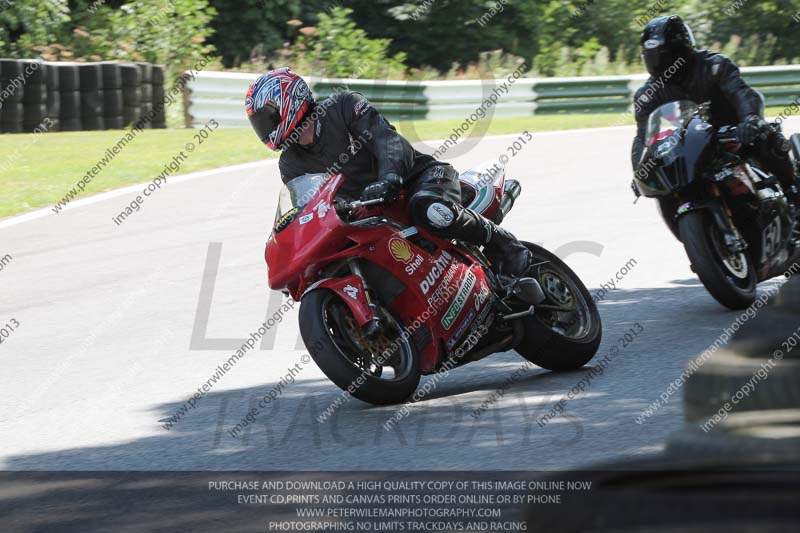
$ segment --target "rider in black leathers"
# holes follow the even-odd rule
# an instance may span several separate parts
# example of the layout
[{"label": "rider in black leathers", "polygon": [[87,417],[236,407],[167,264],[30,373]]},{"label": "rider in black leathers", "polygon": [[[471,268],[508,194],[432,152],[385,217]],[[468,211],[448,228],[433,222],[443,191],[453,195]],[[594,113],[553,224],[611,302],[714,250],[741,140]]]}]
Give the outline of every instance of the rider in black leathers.
[{"label": "rider in black leathers", "polygon": [[[267,143],[276,127],[284,135],[288,130],[279,128],[286,120],[280,105],[291,105],[294,94],[300,94],[310,105],[293,128],[299,132],[292,141],[275,144],[275,148],[283,151],[278,162],[283,182],[307,173],[343,174],[346,180],[338,192],[352,198],[394,200],[402,189],[408,190],[411,217],[414,223],[445,239],[457,239],[471,244],[484,245],[484,253],[491,262],[493,272],[513,276],[525,275],[530,265],[532,256],[527,248],[509,232],[477,213],[462,206],[458,174],[453,167],[415,149],[361,94],[353,92],[338,92],[319,102],[314,102],[300,77],[286,69],[265,74],[252,87],[248,95],[247,107],[251,122],[260,139]],[[293,88],[277,102],[272,96],[262,97],[262,92],[272,95],[269,76],[288,78]]]},{"label": "rider in black leathers", "polygon": [[725,125],[738,125],[739,139],[767,169],[778,177],[790,200],[797,204],[799,188],[794,167],[789,155],[789,145],[783,135],[764,120],[764,106],[762,96],[744,81],[737,66],[725,56],[705,50],[695,50],[694,38],[688,26],[676,15],[658,17],[649,22],[643,31],[641,42],[644,62],[651,76],[635,94],[634,105],[638,130],[632,146],[632,162],[635,172],[643,162],[646,129],[649,114],[665,103],[683,99],[699,103],[711,101],[711,123],[718,128]]}]

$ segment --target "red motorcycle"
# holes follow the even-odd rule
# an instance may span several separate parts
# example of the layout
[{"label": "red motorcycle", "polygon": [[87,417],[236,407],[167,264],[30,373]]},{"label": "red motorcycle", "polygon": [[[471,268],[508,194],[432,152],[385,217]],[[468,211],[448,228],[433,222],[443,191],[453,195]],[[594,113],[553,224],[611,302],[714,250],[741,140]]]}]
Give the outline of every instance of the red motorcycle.
[{"label": "red motorcycle", "polygon": [[[514,350],[541,368],[557,371],[574,370],[586,364],[597,352],[601,339],[601,322],[597,307],[583,283],[563,261],[540,246],[524,242],[535,258],[527,277],[515,278],[494,274],[479,246],[441,239],[411,224],[405,197],[384,206],[382,201],[351,201],[337,196],[343,175],[307,174],[286,183],[280,194],[276,220],[265,251],[271,289],[282,290],[300,303],[300,332],[312,358],[331,381],[357,398],[373,404],[400,403],[413,394],[422,376],[482,359],[494,353]],[[461,174],[462,204],[499,224],[513,206],[522,189],[517,181],[505,179],[505,170],[497,161]]]}]

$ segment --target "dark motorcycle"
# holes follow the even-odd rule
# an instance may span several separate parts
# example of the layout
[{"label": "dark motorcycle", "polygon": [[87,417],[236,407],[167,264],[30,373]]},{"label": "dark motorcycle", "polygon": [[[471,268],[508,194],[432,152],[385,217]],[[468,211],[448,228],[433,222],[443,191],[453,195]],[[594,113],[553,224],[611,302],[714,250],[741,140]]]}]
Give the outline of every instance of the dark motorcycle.
[{"label": "dark motorcycle", "polygon": [[[683,242],[693,270],[710,293],[721,304],[732,309],[745,309],[755,301],[757,284],[784,273],[800,254],[800,235],[796,210],[788,200],[777,178],[763,169],[760,163],[742,151],[735,127],[727,126],[717,129],[710,124],[709,107],[689,101],[676,101],[664,105],[650,114],[646,137],[646,155],[633,184],[644,197],[658,198],[661,214],[676,237]],[[800,159],[800,136],[796,134],[790,139],[795,163]]]}]

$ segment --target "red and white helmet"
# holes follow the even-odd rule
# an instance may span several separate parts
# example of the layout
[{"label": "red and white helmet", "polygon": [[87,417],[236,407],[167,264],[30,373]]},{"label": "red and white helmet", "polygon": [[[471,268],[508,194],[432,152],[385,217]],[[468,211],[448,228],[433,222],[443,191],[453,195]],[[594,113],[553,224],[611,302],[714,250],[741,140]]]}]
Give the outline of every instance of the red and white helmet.
[{"label": "red and white helmet", "polygon": [[282,150],[288,146],[286,142],[298,126],[313,108],[314,100],[309,87],[303,79],[288,68],[280,68],[262,75],[249,87],[245,102],[248,118],[259,139],[272,150]]}]

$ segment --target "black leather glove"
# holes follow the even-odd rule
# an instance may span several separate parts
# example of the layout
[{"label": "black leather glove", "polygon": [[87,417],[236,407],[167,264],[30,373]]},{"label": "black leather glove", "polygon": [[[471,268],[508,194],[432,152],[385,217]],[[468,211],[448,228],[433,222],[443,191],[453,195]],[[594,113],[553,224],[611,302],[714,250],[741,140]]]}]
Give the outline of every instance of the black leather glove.
[{"label": "black leather glove", "polygon": [[757,115],[749,115],[739,126],[737,130],[739,140],[743,145],[750,146],[756,144],[759,139],[765,138],[769,132],[769,125],[763,118]]},{"label": "black leather glove", "polygon": [[369,185],[362,191],[361,200],[364,201],[382,199],[386,202],[391,202],[397,198],[402,186],[402,178],[395,174],[386,174],[377,181]]}]

